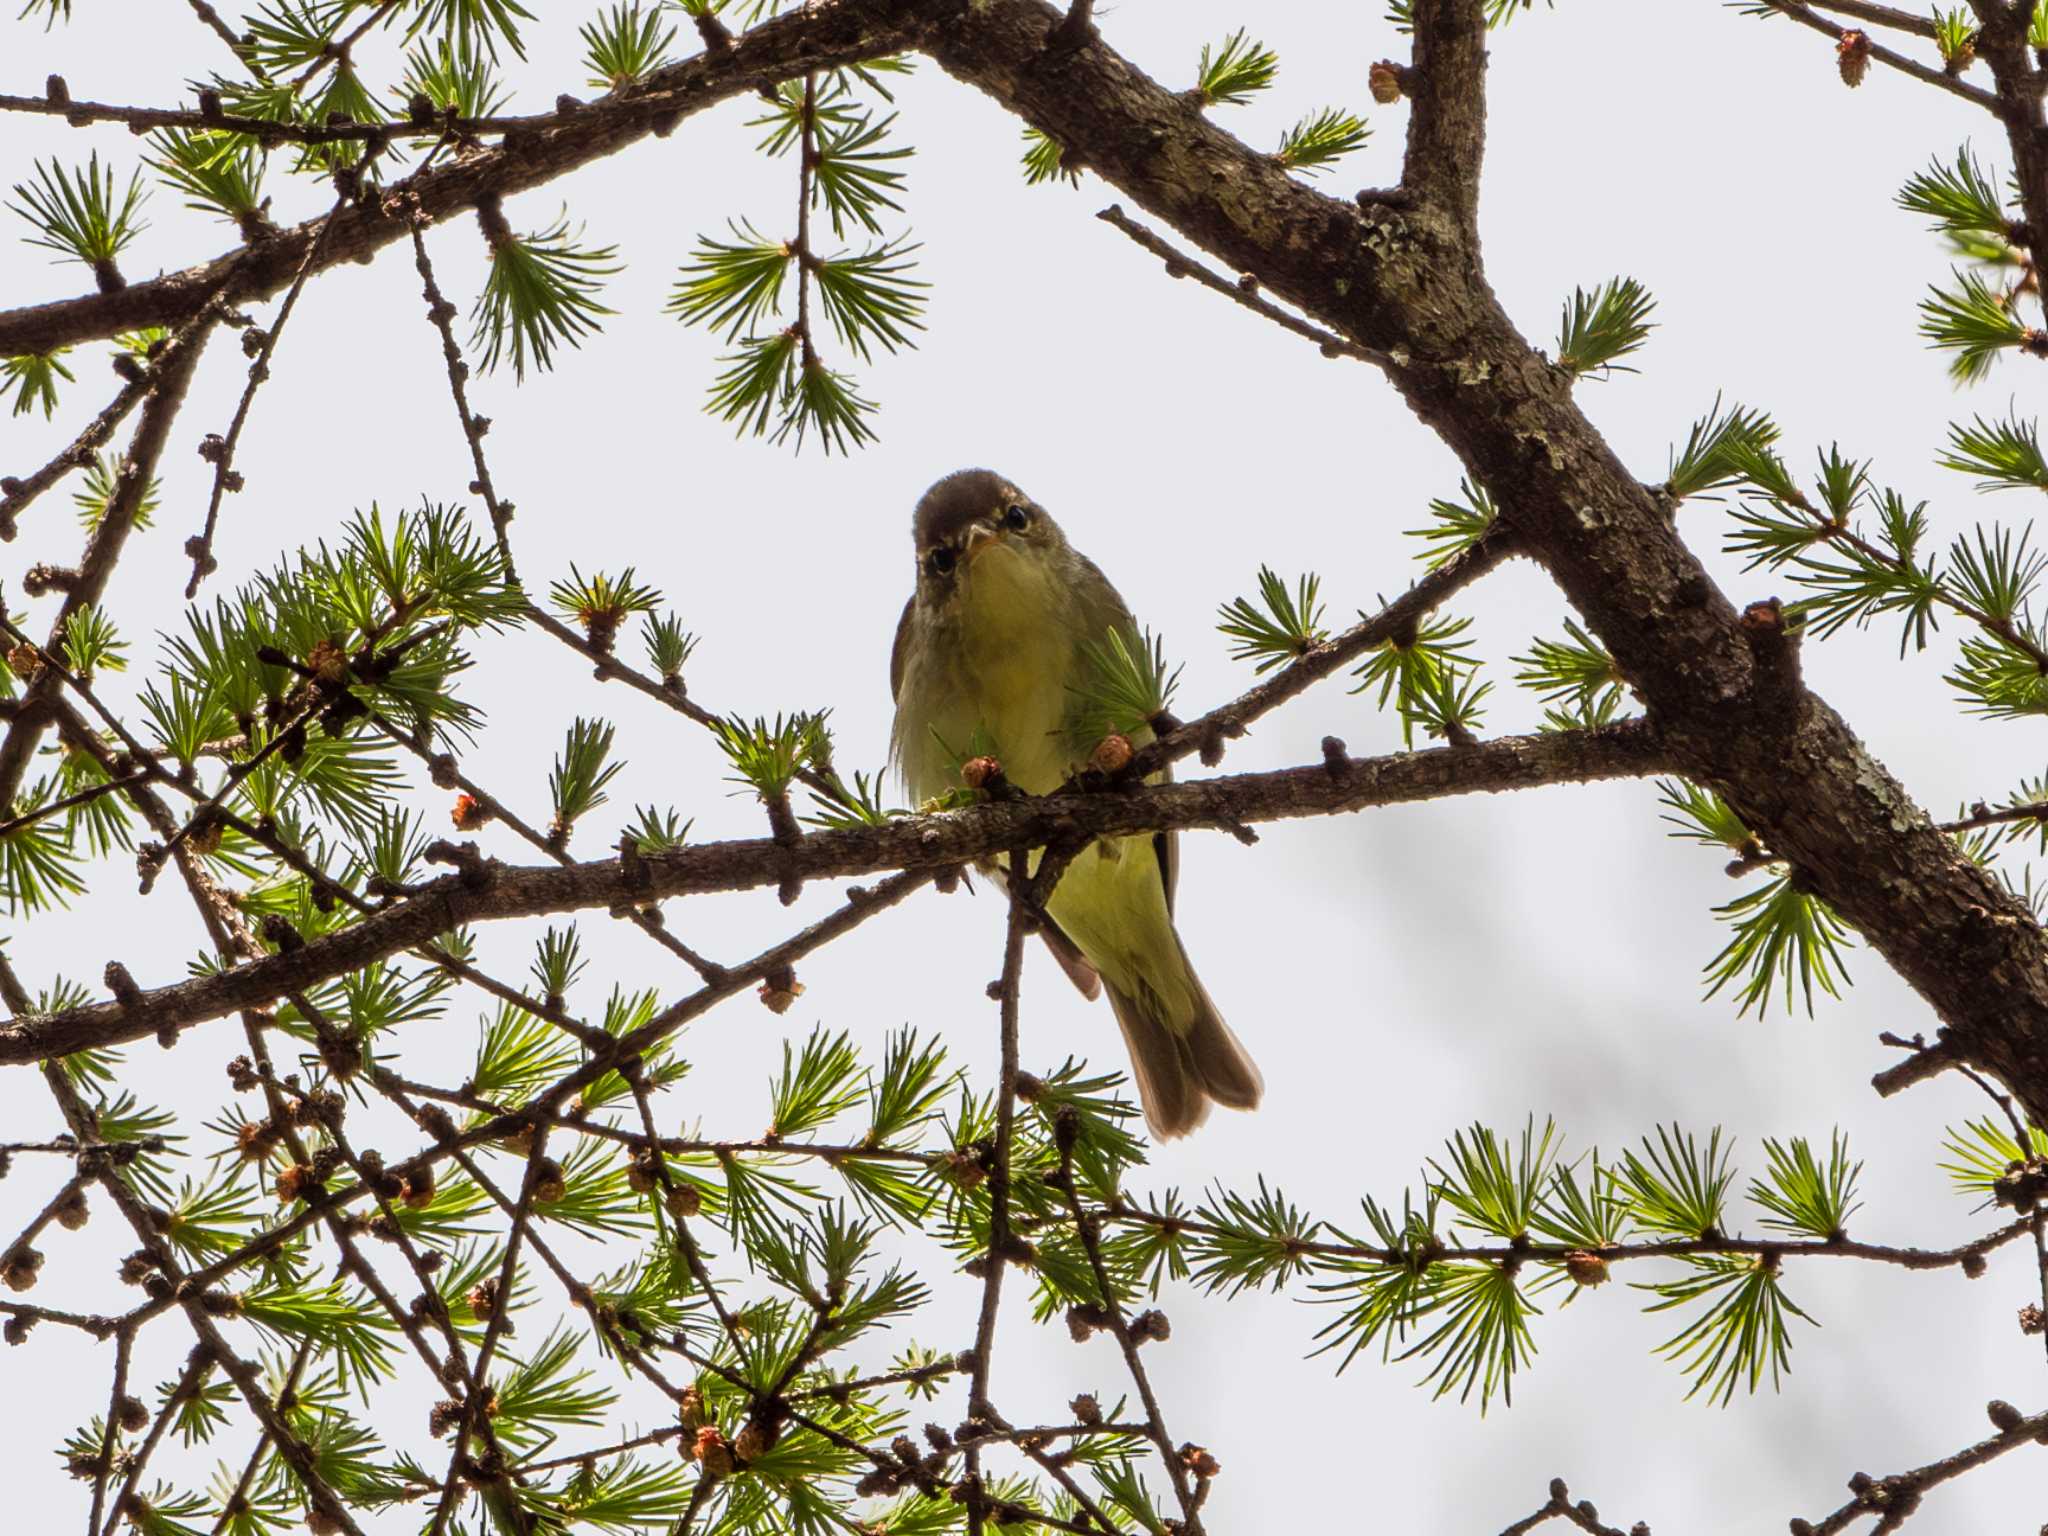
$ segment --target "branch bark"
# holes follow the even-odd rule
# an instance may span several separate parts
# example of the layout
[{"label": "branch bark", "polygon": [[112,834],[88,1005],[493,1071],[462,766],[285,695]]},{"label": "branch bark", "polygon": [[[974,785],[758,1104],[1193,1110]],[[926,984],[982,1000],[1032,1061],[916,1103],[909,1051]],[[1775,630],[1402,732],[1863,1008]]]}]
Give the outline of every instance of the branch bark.
[{"label": "branch bark", "polygon": [[624,865],[616,858],[558,867],[479,863],[329,936],[223,973],[145,991],[132,1007],[109,1001],[40,1016],[19,1014],[0,1027],[0,1064],[27,1062],[172,1032],[310,987],[424,942],[465,923],[646,903],[687,894],[775,886],[790,878],[809,880],[895,871],[930,871],[977,861],[1016,847],[1196,827],[1236,829],[1255,822],[1310,816],[1457,794],[1649,774],[1669,769],[1670,761],[1655,733],[1637,722],[1587,733],[1557,733],[1354,761],[1338,751],[1323,763],[1294,769],[1082,794],[1022,798],[945,815],[905,818],[877,827],[809,834],[790,846],[768,838],[690,847]]}]

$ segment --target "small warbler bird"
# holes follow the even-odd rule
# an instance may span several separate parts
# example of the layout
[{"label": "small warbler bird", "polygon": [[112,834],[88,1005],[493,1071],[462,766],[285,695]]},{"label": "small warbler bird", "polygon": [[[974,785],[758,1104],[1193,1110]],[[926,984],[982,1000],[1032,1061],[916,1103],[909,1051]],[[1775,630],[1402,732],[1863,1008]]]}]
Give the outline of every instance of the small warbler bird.
[{"label": "small warbler bird", "polygon": [[[919,501],[913,519],[917,584],[899,622],[891,663],[894,760],[912,800],[922,803],[958,786],[964,757],[992,755],[1011,784],[1031,794],[1051,793],[1087,760],[1096,743],[1078,739],[1074,703],[1091,665],[1084,646],[1102,647],[1113,630],[1136,634],[1127,605],[1094,563],[1074,550],[1053,518],[1009,481],[987,470],[963,470],[938,481]],[[1176,833],[1099,840],[1073,859],[1046,902],[1048,946],[1086,997],[1107,993],[1124,1037],[1148,1126],[1161,1140],[1183,1135],[1203,1122],[1211,1102],[1249,1110],[1260,1101],[1262,1079],[1197,977],[1172,923],[1179,837]],[[1131,743],[1141,747],[1152,733],[1140,730]]]}]

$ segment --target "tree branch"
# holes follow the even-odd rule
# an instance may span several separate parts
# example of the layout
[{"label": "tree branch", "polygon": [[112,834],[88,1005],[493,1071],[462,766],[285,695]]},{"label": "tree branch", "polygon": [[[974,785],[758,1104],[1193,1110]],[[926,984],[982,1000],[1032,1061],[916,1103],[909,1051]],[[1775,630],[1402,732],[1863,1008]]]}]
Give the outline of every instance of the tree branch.
[{"label": "tree branch", "polygon": [[893,870],[929,872],[989,858],[1015,847],[1198,827],[1223,828],[1459,794],[1669,772],[1672,760],[1650,728],[1634,723],[1583,733],[1554,733],[1370,759],[1348,759],[1339,742],[1324,764],[1101,793],[1022,798],[944,815],[902,818],[877,827],[813,833],[788,846],[771,838],[708,844],[641,858],[631,867],[612,858],[560,867],[508,866],[484,860],[336,933],[223,973],[144,992],[133,1009],[112,1001],[41,1016],[17,1016],[0,1028],[0,1064],[30,1061],[178,1030],[309,987],[421,943],[465,923],[660,900],[687,894],[775,886],[787,879],[823,879]]},{"label": "tree branch", "polygon": [[[928,0],[922,5],[827,4],[766,23],[723,48],[664,67],[605,101],[511,128],[498,147],[397,183],[389,192],[353,206],[338,218],[310,271],[363,259],[406,236],[412,204],[432,221],[534,187],[605,156],[719,102],[760,90],[807,70],[831,68],[899,52],[917,43],[924,22],[943,8]],[[270,295],[291,282],[324,220],[315,218],[190,268],[122,289],[0,313],[0,355],[39,353],[152,325],[175,325],[190,318],[223,283],[228,303]]]}]

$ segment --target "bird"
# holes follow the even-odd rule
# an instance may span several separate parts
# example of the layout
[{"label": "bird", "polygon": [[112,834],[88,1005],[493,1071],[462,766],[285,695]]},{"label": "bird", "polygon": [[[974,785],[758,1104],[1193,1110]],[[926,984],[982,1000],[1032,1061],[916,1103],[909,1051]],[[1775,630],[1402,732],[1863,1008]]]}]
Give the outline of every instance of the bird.
[{"label": "bird", "polygon": [[[892,761],[913,804],[928,804],[961,785],[961,765],[971,754],[994,757],[1006,782],[1030,794],[1050,793],[1088,762],[1094,743],[1077,739],[1076,696],[1089,675],[1091,648],[1104,646],[1111,634],[1137,635],[1128,606],[1097,565],[1075,549],[1051,514],[1010,480],[987,469],[965,469],[940,478],[917,502],[912,521],[917,578],[898,625],[891,656]],[[1177,832],[1099,839],[1075,856],[1044,903],[1046,942],[1068,977],[1091,1000],[1106,992],[1124,1040],[1148,1129],[1157,1140],[1177,1138],[1203,1124],[1212,1103],[1247,1111],[1260,1103],[1263,1079],[1191,966],[1173,920],[1178,861]],[[1152,733],[1140,729],[1131,744],[1141,747]]]}]

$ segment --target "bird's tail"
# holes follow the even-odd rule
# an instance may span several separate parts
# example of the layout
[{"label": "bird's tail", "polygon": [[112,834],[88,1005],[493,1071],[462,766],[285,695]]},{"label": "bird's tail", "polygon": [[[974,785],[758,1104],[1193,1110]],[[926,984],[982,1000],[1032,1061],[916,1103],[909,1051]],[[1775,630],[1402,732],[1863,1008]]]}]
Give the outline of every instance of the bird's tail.
[{"label": "bird's tail", "polygon": [[1159,992],[1141,980],[1135,992],[1126,992],[1104,976],[1103,981],[1126,1044],[1148,1127],[1155,1138],[1166,1141],[1186,1134],[1204,1122],[1211,1102],[1246,1111],[1259,1105],[1263,1086],[1261,1075],[1219,1013],[1176,940],[1176,949],[1194,1011],[1187,1020],[1174,1019]]}]

